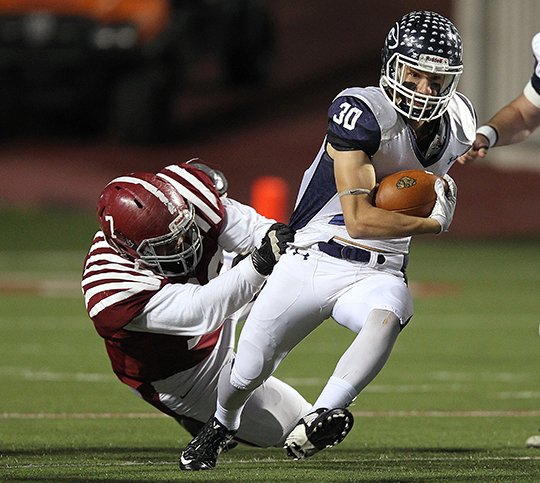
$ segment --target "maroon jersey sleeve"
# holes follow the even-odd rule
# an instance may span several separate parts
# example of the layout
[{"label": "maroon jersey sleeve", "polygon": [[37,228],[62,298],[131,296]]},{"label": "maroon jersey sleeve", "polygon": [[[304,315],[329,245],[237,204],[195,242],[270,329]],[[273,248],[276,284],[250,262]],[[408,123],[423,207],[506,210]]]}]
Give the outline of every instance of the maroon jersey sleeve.
[{"label": "maroon jersey sleeve", "polygon": [[85,260],[82,282],[81,286],[84,295],[86,308],[99,334],[103,337],[111,337],[117,331],[127,324],[142,311],[150,298],[162,287],[169,282],[166,278],[156,275],[152,271],[136,268],[134,263],[119,256],[116,252],[106,241],[102,232],[97,232],[90,250]]},{"label": "maroon jersey sleeve", "polygon": [[152,296],[170,281],[148,270],[142,269],[119,255],[106,241],[102,232],[98,231],[85,261],[82,282],[82,288],[88,313],[99,335],[105,339],[105,345],[114,372],[121,381],[137,389],[143,384],[168,377],[175,373],[195,366],[211,353],[218,341],[222,328],[201,337],[187,337],[125,330],[124,326],[141,313]]}]

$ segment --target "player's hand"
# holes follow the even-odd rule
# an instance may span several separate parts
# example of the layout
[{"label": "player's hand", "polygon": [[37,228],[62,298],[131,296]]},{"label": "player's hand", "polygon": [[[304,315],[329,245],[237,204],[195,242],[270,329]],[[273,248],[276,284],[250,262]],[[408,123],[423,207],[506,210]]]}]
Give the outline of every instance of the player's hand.
[{"label": "player's hand", "polygon": [[271,273],[275,264],[279,261],[280,256],[286,251],[288,244],[294,240],[294,230],[287,225],[280,223],[274,223],[269,229],[263,238],[262,242],[260,247],[252,252],[251,256],[254,267],[259,274],[267,276]]},{"label": "player's hand", "polygon": [[457,186],[453,179],[448,175],[446,174],[444,178],[448,185],[448,193],[446,193],[444,182],[439,179],[435,182],[435,191],[437,195],[437,199],[434,207],[429,217],[436,220],[440,224],[441,228],[440,233],[447,231],[452,221],[457,201]]},{"label": "player's hand", "polygon": [[485,136],[481,134],[477,134],[474,142],[472,146],[468,152],[458,158],[457,160],[459,163],[464,165],[472,162],[478,158],[483,158],[487,155],[489,147],[489,141]]}]

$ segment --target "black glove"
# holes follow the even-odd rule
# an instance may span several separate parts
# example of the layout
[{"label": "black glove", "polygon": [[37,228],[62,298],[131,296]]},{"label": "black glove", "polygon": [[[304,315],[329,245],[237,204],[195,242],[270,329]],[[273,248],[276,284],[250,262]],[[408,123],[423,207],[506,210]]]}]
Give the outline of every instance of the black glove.
[{"label": "black glove", "polygon": [[251,254],[253,264],[257,272],[265,276],[271,273],[275,264],[279,261],[280,256],[286,251],[288,243],[294,241],[294,230],[287,225],[280,223],[274,223],[268,230],[262,240],[261,246],[253,251]]}]

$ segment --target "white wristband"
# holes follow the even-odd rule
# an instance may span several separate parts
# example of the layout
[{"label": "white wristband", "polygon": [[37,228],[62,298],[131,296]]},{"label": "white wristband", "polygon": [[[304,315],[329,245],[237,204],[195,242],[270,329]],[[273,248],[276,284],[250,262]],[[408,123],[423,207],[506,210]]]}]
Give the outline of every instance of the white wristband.
[{"label": "white wristband", "polygon": [[491,147],[495,145],[498,139],[498,134],[495,128],[490,125],[481,125],[477,130],[476,133],[485,136],[488,140],[488,147]]}]

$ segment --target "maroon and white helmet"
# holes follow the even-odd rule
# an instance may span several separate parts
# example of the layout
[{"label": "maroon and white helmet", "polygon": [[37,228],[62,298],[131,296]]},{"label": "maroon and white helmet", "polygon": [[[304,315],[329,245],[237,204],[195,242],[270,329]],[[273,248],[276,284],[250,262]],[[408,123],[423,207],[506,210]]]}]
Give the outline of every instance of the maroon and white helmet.
[{"label": "maroon and white helmet", "polygon": [[108,242],[113,246],[126,258],[141,263],[156,273],[169,277],[183,276],[192,274],[202,256],[202,244],[200,231],[195,221],[195,211],[193,205],[189,202],[168,182],[154,174],[141,172],[128,174],[112,180],[103,190],[98,200],[97,215],[102,230]]}]

